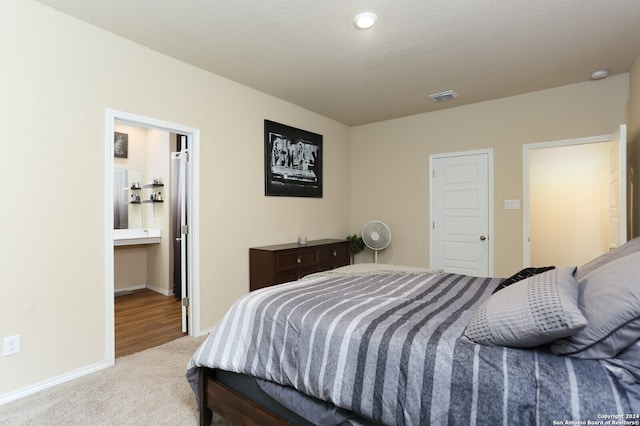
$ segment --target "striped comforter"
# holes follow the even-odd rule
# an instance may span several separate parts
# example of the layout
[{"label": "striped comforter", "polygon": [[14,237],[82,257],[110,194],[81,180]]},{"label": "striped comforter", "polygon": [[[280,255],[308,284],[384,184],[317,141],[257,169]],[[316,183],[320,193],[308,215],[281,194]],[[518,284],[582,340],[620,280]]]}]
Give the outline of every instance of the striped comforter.
[{"label": "striped comforter", "polygon": [[242,373],[292,387],[301,392],[345,408],[374,423],[390,425],[510,424],[517,419],[520,424],[550,424],[554,422],[600,420],[602,415],[631,412],[625,392],[598,362],[553,355],[545,349],[523,350],[477,345],[460,336],[476,310],[499,283],[499,279],[479,278],[453,274],[380,272],[372,274],[325,274],[253,292],[238,300],[190,361],[187,375],[193,386],[197,380],[197,367],[204,366]]}]

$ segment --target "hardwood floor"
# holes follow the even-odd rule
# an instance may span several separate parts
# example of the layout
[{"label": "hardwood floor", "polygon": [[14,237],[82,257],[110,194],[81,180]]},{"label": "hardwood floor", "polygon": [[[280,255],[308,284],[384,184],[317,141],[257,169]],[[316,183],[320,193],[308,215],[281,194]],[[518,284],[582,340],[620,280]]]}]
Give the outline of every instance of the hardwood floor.
[{"label": "hardwood floor", "polygon": [[116,297],[114,302],[115,310],[115,354],[116,358],[134,353],[172,341],[185,335],[181,330],[181,303],[172,296],[165,296],[151,290],[143,289],[129,294]]}]

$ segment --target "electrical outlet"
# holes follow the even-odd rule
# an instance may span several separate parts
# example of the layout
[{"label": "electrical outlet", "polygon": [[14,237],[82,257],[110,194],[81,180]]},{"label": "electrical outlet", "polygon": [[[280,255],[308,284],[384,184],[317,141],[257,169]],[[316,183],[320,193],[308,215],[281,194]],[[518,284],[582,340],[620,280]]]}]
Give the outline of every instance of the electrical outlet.
[{"label": "electrical outlet", "polygon": [[8,356],[18,354],[20,351],[20,335],[15,335],[13,336],[9,336],[4,338],[3,347],[3,355]]}]

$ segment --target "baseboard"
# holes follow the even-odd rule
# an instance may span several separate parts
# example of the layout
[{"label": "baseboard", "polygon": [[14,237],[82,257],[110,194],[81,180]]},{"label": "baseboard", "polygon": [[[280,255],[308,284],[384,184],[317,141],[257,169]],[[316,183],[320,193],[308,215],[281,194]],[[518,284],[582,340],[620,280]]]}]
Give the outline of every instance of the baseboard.
[{"label": "baseboard", "polygon": [[141,284],[143,285],[139,285],[123,288],[119,288],[114,290],[114,294],[116,297],[119,296],[139,290],[147,288],[146,284]]},{"label": "baseboard", "polygon": [[35,393],[61,384],[101,370],[109,367],[112,365],[106,361],[96,364],[47,380],[35,384],[15,391],[0,395],[0,405],[2,405],[21,398]]},{"label": "baseboard", "polygon": [[172,296],[174,295],[173,291],[170,291],[163,289],[147,285],[146,283],[141,285],[133,286],[125,288],[119,288],[114,291],[114,295],[115,297],[124,295],[138,290],[145,289],[145,288],[158,293],[162,294],[166,296]]},{"label": "baseboard", "polygon": [[155,292],[162,294],[166,296],[172,296],[174,295],[173,291],[170,291],[163,289],[147,285],[146,288]]},{"label": "baseboard", "polygon": [[200,330],[198,335],[197,336],[195,335],[192,337],[198,337],[206,335],[208,336],[210,334],[215,330],[216,326],[215,325],[211,327],[204,330]]}]

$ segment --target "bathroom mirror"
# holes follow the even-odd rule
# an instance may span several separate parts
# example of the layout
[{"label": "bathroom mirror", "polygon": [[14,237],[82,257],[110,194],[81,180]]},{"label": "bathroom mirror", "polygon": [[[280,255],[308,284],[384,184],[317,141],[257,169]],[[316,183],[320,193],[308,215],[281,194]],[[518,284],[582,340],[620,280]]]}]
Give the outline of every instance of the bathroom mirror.
[{"label": "bathroom mirror", "polygon": [[135,196],[141,196],[141,191],[134,186],[137,185],[139,189],[142,184],[142,172],[138,170],[114,169],[113,184],[114,229],[134,229],[142,227],[142,212],[139,204],[130,201],[135,200]]}]

